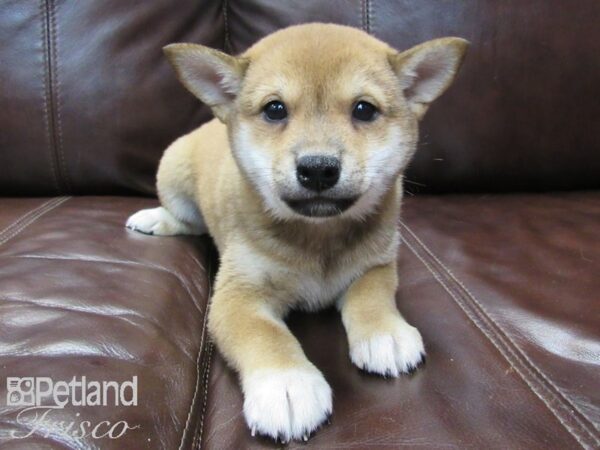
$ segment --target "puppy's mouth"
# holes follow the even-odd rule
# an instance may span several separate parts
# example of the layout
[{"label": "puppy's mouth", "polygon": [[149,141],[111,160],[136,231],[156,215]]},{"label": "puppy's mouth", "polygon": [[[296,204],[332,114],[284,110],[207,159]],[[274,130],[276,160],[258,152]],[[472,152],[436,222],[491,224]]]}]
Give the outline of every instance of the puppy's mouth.
[{"label": "puppy's mouth", "polygon": [[308,217],[316,217],[320,218],[336,216],[341,214],[353,205],[356,201],[358,197],[342,198],[330,198],[317,196],[315,197],[300,199],[284,199],[287,205],[298,214]]}]

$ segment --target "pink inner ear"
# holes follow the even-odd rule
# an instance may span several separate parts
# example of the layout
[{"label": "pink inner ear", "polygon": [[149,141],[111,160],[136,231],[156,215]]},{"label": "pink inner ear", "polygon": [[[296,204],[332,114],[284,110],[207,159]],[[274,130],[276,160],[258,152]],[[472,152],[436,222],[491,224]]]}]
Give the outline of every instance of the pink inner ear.
[{"label": "pink inner ear", "polygon": [[220,74],[216,72],[212,71],[213,72],[209,72],[208,81],[212,84],[217,85],[221,85],[223,78],[224,77]]},{"label": "pink inner ear", "polygon": [[408,88],[404,91],[407,98],[417,98],[419,101],[419,97],[428,96],[426,91],[435,89],[443,82],[444,74],[447,70],[447,63],[439,56],[434,53],[429,55],[417,64],[412,71],[412,82]]},{"label": "pink inner ear", "polygon": [[208,81],[215,86],[220,86],[221,90],[220,94],[228,100],[232,100],[235,96],[228,92],[228,87],[224,75],[219,73],[213,70],[210,74]]}]

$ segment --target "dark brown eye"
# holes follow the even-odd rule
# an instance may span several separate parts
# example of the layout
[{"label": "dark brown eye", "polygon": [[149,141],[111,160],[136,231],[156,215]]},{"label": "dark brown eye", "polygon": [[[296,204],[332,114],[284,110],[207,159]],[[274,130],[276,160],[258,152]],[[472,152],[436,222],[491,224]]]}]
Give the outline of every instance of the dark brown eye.
[{"label": "dark brown eye", "polygon": [[359,101],[354,107],[352,113],[352,117],[357,120],[366,122],[371,121],[375,118],[377,112],[377,108],[369,102],[363,101]]},{"label": "dark brown eye", "polygon": [[264,106],[263,111],[266,118],[271,121],[279,121],[284,120],[287,116],[287,110],[284,103],[280,101],[271,101]]}]

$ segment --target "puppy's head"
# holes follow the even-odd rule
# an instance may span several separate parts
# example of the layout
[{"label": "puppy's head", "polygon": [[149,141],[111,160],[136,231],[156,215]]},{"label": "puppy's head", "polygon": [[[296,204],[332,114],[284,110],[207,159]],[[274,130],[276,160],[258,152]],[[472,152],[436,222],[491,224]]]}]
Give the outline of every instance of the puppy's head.
[{"label": "puppy's head", "polygon": [[268,210],[278,218],[322,219],[338,216],[360,218],[373,211],[386,191],[394,184],[415,151],[418,132],[417,123],[429,106],[451,83],[461,63],[467,44],[462,38],[447,38],[432,40],[401,53],[360,30],[331,24],[308,24],[283,29],[261,40],[238,58],[199,45],[175,44],[167,46],[165,51],[184,85],[212,109],[215,115],[227,125],[233,152],[240,169],[261,195]]}]

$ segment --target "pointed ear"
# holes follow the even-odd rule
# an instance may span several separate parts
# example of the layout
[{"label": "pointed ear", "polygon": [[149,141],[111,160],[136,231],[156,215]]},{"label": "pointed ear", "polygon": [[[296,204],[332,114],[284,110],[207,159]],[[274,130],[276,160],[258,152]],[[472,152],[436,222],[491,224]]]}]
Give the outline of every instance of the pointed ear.
[{"label": "pointed ear", "polygon": [[449,37],[428,41],[401,53],[393,54],[390,58],[391,64],[399,79],[406,98],[411,109],[419,120],[425,113],[429,105],[447,89],[453,80],[461,64],[469,42],[461,38]]},{"label": "pointed ear", "polygon": [[195,44],[182,44],[171,44],[162,49],[177,73],[179,79],[187,89],[212,109],[214,113],[220,120],[225,121],[234,99],[239,92],[243,78],[249,62],[244,58],[234,57],[210,48]]}]

